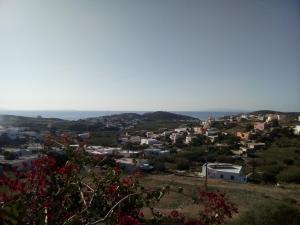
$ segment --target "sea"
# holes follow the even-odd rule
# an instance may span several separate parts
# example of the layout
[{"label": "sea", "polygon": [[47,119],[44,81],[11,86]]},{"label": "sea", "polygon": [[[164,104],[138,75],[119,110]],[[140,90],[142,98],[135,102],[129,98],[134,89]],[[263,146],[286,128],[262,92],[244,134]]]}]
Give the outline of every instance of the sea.
[{"label": "sea", "polygon": [[[59,110],[44,111],[34,110],[35,111],[28,110],[24,111],[18,110],[19,111],[5,110],[0,110],[0,115],[12,115],[30,117],[36,117],[40,116],[44,118],[58,118],[66,120],[76,120],[89,118],[94,117],[108,116],[113,115],[125,113],[132,113],[143,114],[147,112],[152,112],[150,111],[93,111]],[[232,115],[236,115],[244,112],[242,111],[187,111],[168,111],[174,113],[193,117],[201,120],[205,120],[210,117],[219,118],[225,116]]]}]

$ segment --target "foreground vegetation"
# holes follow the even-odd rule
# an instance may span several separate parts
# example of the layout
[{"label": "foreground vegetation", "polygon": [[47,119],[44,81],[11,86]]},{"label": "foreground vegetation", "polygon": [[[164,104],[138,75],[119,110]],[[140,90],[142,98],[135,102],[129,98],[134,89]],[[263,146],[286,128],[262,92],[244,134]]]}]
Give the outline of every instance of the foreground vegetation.
[{"label": "foreground vegetation", "polygon": [[[297,225],[299,224],[300,212],[300,185],[284,185],[280,187],[273,185],[240,184],[236,183],[226,182],[219,180],[208,179],[208,191],[219,191],[223,192],[238,206],[239,214],[235,215],[229,224],[238,225],[247,224],[262,225],[291,225],[289,224]],[[193,200],[197,195],[197,189],[204,188],[204,181],[205,180],[193,177],[177,176],[169,174],[158,174],[143,177],[142,183],[150,187],[160,187],[166,185],[170,185],[176,188],[182,188],[184,195],[174,194],[165,196],[156,207],[162,210],[170,210],[171,208],[175,208],[189,217],[197,217],[196,205],[194,204]]]},{"label": "foreground vegetation", "polygon": [[[83,147],[85,143],[81,143],[76,152],[66,147],[68,159],[59,165],[53,157],[45,155],[37,159],[30,164],[24,163],[23,167],[28,169],[22,172],[17,168],[4,174],[0,179],[1,188],[0,193],[0,223],[5,225],[22,224],[83,224],[90,225],[94,224],[123,225],[159,224],[164,225],[170,224],[201,225],[217,225],[226,224],[228,220],[237,210],[234,204],[222,194],[217,192],[198,190],[194,201],[198,206],[198,218],[191,218],[187,217],[176,209],[167,212],[159,211],[154,208],[164,196],[170,193],[183,193],[181,188],[176,189],[169,185],[153,188],[139,182],[141,174],[137,171],[130,175],[123,174],[114,161],[104,157],[95,157],[86,153]],[[145,214],[146,208],[151,212],[151,216]]]}]

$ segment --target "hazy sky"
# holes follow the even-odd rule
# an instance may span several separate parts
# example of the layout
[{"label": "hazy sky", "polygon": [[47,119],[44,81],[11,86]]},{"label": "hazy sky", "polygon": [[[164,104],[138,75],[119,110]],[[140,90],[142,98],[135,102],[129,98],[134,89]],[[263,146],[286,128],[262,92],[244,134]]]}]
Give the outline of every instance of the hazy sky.
[{"label": "hazy sky", "polygon": [[287,111],[300,111],[300,1],[282,0],[158,0],[47,0],[0,0],[0,109],[67,109],[90,110],[200,110],[223,109],[271,109]]}]

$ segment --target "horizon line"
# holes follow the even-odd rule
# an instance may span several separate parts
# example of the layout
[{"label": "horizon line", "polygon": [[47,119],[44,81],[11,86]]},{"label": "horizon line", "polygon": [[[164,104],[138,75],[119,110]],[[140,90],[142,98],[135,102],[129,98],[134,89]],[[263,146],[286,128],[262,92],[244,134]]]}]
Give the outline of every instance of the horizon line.
[{"label": "horizon line", "polygon": [[214,109],[194,110],[177,110],[159,109],[145,110],[141,109],[135,110],[134,109],[126,110],[119,109],[115,110],[107,109],[108,110],[102,109],[0,109],[0,112],[7,112],[11,111],[22,112],[22,111],[35,112],[47,111],[52,112],[56,111],[67,112],[78,112],[82,111],[91,112],[138,112],[155,112],[159,111],[172,112],[246,112],[265,111],[286,112],[300,112],[300,110],[298,111],[274,110],[276,109]]}]

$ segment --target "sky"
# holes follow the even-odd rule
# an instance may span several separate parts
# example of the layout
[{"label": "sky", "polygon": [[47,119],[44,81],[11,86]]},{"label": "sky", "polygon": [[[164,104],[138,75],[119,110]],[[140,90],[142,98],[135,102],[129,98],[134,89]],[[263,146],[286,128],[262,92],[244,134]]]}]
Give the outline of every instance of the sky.
[{"label": "sky", "polygon": [[300,0],[133,0],[17,0],[0,0],[0,109],[5,110],[177,110],[185,111],[226,110],[250,110],[269,109],[285,111],[300,111]]}]

